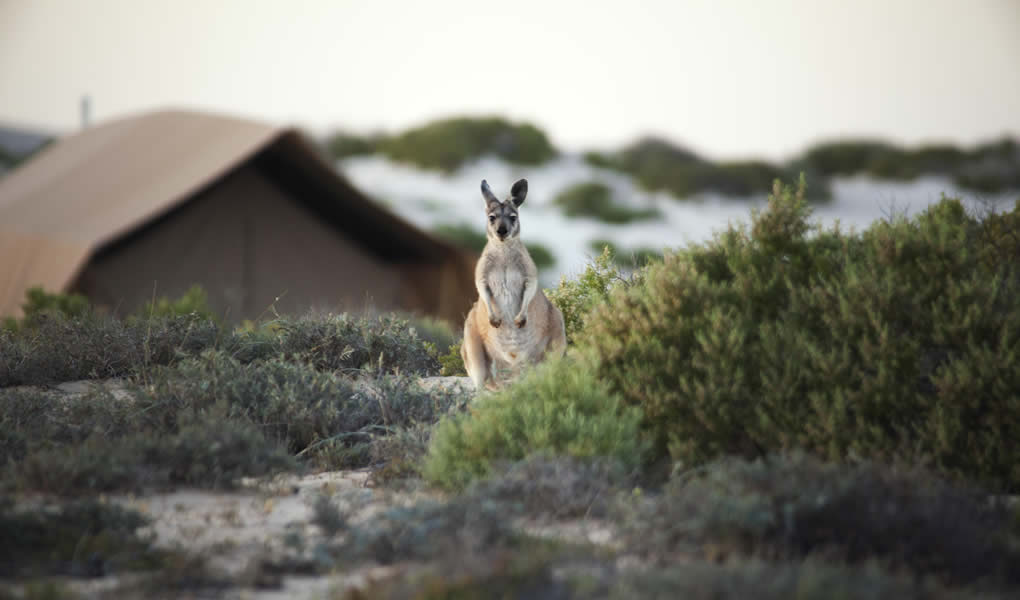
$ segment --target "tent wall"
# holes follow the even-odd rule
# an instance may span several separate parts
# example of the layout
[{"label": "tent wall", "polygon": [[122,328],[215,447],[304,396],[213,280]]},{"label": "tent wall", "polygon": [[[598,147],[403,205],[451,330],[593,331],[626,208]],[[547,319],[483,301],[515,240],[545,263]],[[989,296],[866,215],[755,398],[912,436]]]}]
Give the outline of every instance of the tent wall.
[{"label": "tent wall", "polygon": [[401,269],[379,260],[343,236],[253,167],[243,166],[172,213],[98,253],[71,287],[89,296],[96,303],[124,313],[134,310],[155,295],[177,297],[195,282],[207,290],[212,308],[233,322],[262,315],[273,302],[280,313],[300,313],[312,308],[356,310],[371,308],[382,310],[415,308],[404,304],[409,296],[401,279]]}]

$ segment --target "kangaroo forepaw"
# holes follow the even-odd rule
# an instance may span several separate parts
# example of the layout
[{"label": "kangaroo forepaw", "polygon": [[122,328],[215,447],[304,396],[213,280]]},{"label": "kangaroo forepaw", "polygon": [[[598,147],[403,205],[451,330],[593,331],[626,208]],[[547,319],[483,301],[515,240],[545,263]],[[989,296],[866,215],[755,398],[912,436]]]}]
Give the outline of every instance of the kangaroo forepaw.
[{"label": "kangaroo forepaw", "polygon": [[502,325],[502,320],[497,318],[490,317],[489,321],[490,325],[494,328],[498,328]]},{"label": "kangaroo forepaw", "polygon": [[515,318],[514,322],[518,328],[522,328],[526,325],[527,321],[527,317],[525,316],[519,316]]}]

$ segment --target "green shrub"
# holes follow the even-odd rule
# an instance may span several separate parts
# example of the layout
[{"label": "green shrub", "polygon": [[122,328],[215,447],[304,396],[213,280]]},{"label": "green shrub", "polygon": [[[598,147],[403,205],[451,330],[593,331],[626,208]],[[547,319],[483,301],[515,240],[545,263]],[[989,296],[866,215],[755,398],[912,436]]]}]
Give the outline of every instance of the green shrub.
[{"label": "green shrub", "polygon": [[545,291],[548,298],[563,314],[567,338],[570,342],[584,326],[587,316],[596,305],[603,303],[607,300],[612,289],[628,283],[618,269],[611,247],[607,244],[598,250],[602,253],[586,266],[585,271],[575,279],[562,278],[557,288]]},{"label": "green shrub", "polygon": [[212,320],[215,316],[208,304],[208,295],[200,285],[194,284],[176,300],[164,296],[156,299],[139,308],[136,314],[137,318],[172,317],[194,315],[201,318]]},{"label": "green shrub", "polygon": [[426,316],[412,316],[407,318],[409,327],[415,331],[416,336],[426,344],[430,344],[439,351],[444,351],[458,342],[461,333],[455,330],[453,326],[446,321]]},{"label": "green shrub", "polygon": [[1020,555],[1009,531],[1009,513],[987,503],[986,495],[954,487],[919,471],[898,471],[872,464],[849,466],[821,463],[800,454],[755,461],[729,460],[714,463],[673,481],[661,495],[649,494],[623,503],[622,540],[626,547],[667,563],[701,554],[711,561],[733,556],[753,556],[766,559],[795,559],[810,556],[854,564],[877,561],[894,570],[907,569],[918,575],[935,575],[956,585],[994,578],[1015,583],[1020,581]]},{"label": "green shrub", "polygon": [[871,172],[877,164],[895,162],[902,153],[888,143],[874,140],[842,140],[816,144],[804,153],[802,163],[810,167],[824,176],[849,175]]},{"label": "green shrub", "polygon": [[420,167],[450,172],[467,162],[488,155],[498,156],[511,163],[529,165],[539,165],[556,156],[557,152],[541,130],[528,123],[514,123],[498,117],[477,118],[459,117],[435,121],[379,142],[379,149],[394,160],[412,163]]},{"label": "green shrub", "polygon": [[490,474],[498,463],[520,460],[537,453],[563,454],[576,457],[609,457],[631,468],[639,462],[643,451],[637,428],[640,416],[637,411],[621,407],[617,398],[611,394],[584,369],[558,358],[546,363],[525,374],[516,384],[498,393],[481,397],[467,414],[444,418],[437,427],[423,469],[424,476],[433,483],[449,488],[463,487],[472,480]]},{"label": "green shrub", "polygon": [[945,200],[914,219],[879,223],[857,236],[810,227],[802,186],[798,193],[778,185],[765,211],[753,213],[750,228],[730,228],[706,244],[693,246],[647,268],[639,285],[613,291],[608,303],[598,306],[575,339],[597,376],[630,405],[641,407],[658,456],[667,449],[674,459],[690,465],[727,453],[756,453],[800,447],[830,458],[896,456],[930,463],[945,472],[975,478],[998,488],[1020,489],[1020,448],[1008,441],[1020,435],[1020,413],[1017,408],[1020,373],[1013,366],[1020,347],[1020,279],[1015,262],[988,264],[981,240],[982,223],[966,215],[958,201]]},{"label": "green shrub", "polygon": [[778,167],[762,161],[745,161],[743,162],[729,162],[716,164],[704,163],[689,166],[684,170],[687,180],[686,186],[693,192],[702,192],[709,191],[731,196],[747,196],[766,193],[771,189],[773,182],[790,174]]},{"label": "green shrub", "polygon": [[984,193],[995,193],[1010,190],[1020,190],[1020,147],[1014,139],[1004,138],[1004,139],[980,145],[968,153],[967,161],[955,171],[955,182],[963,187]]},{"label": "green shrub", "polygon": [[589,247],[593,252],[602,253],[607,247],[611,254],[613,262],[620,267],[631,271],[645,267],[654,262],[662,259],[662,252],[648,247],[638,247],[627,250],[623,250],[610,240],[602,239],[596,239],[589,242]]},{"label": "green shrub", "polygon": [[1005,139],[982,144],[968,151],[944,144],[925,145],[910,149],[900,148],[884,142],[872,140],[847,140],[827,142],[815,145],[794,162],[799,168],[820,173],[824,176],[866,174],[881,179],[909,180],[925,174],[934,174],[952,177],[958,185],[978,192],[991,193],[1020,189],[1020,153],[1015,140]]},{"label": "green shrub", "polygon": [[55,314],[70,317],[78,317],[87,314],[90,310],[90,304],[85,296],[74,293],[50,293],[39,287],[33,287],[26,291],[26,301],[22,305],[23,317],[20,321],[12,317],[5,317],[3,330],[14,331],[23,326],[31,327],[37,322]]},{"label": "green shrub", "polygon": [[660,216],[659,211],[653,208],[645,209],[635,209],[614,202],[611,189],[603,183],[592,181],[575,184],[565,189],[553,200],[553,204],[561,207],[567,216],[576,217],[590,217],[607,223],[618,224],[624,224],[639,220],[653,219]]},{"label": "green shrub", "polygon": [[[744,161],[713,163],[703,159],[694,153],[657,138],[643,138],[617,152],[608,154],[588,153],[584,158],[591,164],[604,168],[611,168],[631,175],[643,187],[651,191],[664,190],[679,198],[684,198],[701,192],[713,192],[734,196],[744,196],[767,193],[776,179],[788,177],[795,171],[762,161]],[[819,176],[812,199],[823,199],[828,197],[828,191],[825,183]],[[799,163],[794,166],[815,176],[814,163]]]},{"label": "green shrub", "polygon": [[342,159],[354,156],[373,154],[377,152],[384,139],[382,136],[360,136],[341,131],[337,131],[329,135],[323,143],[326,152],[335,159]]},{"label": "green shrub", "polygon": [[466,376],[467,374],[461,353],[462,341],[450,346],[447,354],[438,356],[441,366],[440,376]]}]

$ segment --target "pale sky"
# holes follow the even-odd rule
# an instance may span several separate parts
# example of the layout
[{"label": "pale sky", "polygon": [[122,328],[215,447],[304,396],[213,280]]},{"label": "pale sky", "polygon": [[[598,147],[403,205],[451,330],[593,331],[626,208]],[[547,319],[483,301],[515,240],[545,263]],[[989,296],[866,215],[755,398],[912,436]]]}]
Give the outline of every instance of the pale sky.
[{"label": "pale sky", "polygon": [[714,158],[786,158],[817,140],[841,135],[880,136],[901,143],[940,141],[968,144],[1005,134],[1020,135],[1020,0],[766,0],[627,2],[528,0],[494,3],[481,0],[421,1],[207,0],[0,0],[0,122],[69,132],[77,126],[79,97],[91,95],[94,121],[164,107],[192,107],[307,127],[319,134],[337,126],[357,131],[399,130],[442,115],[499,114],[536,123],[563,149],[611,148],[646,133],[657,133]]}]

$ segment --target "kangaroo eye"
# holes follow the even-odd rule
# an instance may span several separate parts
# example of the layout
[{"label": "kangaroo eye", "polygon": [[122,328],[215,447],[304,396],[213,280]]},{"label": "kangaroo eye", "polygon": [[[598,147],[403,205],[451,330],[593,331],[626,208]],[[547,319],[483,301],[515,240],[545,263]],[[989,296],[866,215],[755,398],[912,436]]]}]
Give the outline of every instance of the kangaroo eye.
[{"label": "kangaroo eye", "polygon": [[491,223],[495,223],[497,217],[489,215],[489,222]]},{"label": "kangaroo eye", "polygon": [[512,223],[516,221],[516,217],[515,215],[511,215],[509,218],[511,222]]}]

